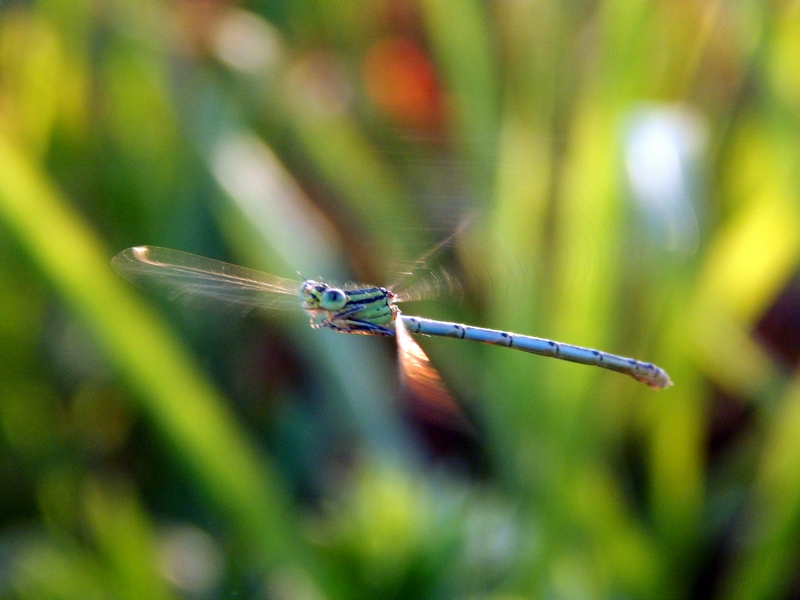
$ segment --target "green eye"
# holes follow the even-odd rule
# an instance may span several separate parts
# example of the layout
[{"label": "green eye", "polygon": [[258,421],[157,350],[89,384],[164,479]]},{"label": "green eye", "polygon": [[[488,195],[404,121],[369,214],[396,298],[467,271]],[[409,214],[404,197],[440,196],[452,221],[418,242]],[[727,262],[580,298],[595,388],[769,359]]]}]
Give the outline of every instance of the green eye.
[{"label": "green eye", "polygon": [[320,306],[326,310],[339,310],[344,307],[347,302],[347,298],[343,291],[335,288],[329,288],[321,295]]}]

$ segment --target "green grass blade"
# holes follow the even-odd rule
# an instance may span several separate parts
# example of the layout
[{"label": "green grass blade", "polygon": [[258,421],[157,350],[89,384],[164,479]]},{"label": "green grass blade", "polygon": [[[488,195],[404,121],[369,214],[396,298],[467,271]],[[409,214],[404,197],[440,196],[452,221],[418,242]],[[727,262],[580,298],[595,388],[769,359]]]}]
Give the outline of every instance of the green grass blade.
[{"label": "green grass blade", "polygon": [[212,499],[226,514],[244,540],[249,540],[259,562],[293,561],[298,559],[300,546],[292,526],[293,516],[281,481],[264,456],[259,456],[237,427],[223,399],[149,307],[140,301],[126,282],[114,274],[108,262],[110,255],[33,162],[6,137],[0,137],[0,214],[8,226],[23,243],[39,268],[94,335],[120,373],[135,388],[141,407],[183,458]]}]

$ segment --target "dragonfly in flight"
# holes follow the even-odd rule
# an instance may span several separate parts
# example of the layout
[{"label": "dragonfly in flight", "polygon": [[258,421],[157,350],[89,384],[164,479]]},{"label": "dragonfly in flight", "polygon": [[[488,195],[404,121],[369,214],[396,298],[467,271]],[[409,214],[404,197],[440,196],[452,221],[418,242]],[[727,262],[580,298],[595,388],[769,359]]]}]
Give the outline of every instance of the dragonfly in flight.
[{"label": "dragonfly in flight", "polygon": [[343,333],[397,337],[402,376],[412,392],[430,397],[449,398],[449,394],[438,373],[410,333],[472,340],[572,362],[599,367],[628,375],[654,389],[662,389],[673,385],[665,370],[653,364],[592,349],[536,337],[407,315],[400,311],[398,304],[408,298],[387,288],[370,286],[347,289],[312,280],[298,281],[282,278],[251,269],[171,249],[149,246],[125,249],[112,260],[112,266],[125,278],[135,283],[153,285],[175,297],[198,296],[228,305],[237,305],[246,310],[278,308],[292,305],[302,308],[310,318],[311,327],[329,329]]}]

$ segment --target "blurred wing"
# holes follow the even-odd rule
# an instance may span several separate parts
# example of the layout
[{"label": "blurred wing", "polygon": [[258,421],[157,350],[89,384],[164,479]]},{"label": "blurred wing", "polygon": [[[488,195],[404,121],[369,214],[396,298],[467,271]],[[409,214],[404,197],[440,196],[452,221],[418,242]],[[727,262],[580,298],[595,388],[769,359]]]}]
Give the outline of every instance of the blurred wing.
[{"label": "blurred wing", "polygon": [[444,268],[433,271],[411,274],[396,288],[390,288],[395,295],[395,302],[408,302],[424,300],[432,300],[443,298],[460,300],[463,296],[463,289],[459,281]]},{"label": "blurred wing", "polygon": [[254,309],[282,309],[299,308],[299,282],[274,276],[254,270],[180,251],[156,247],[144,246],[126,249],[113,258],[112,265],[119,274],[135,284],[152,289],[172,300],[192,303],[198,300],[213,303],[214,308],[239,310],[245,312]]},{"label": "blurred wing", "polygon": [[456,230],[431,248],[410,265],[401,270],[400,277],[388,287],[396,294],[398,302],[406,302],[431,299],[444,296],[451,297],[455,295],[461,297],[462,289],[458,281],[447,270],[440,267],[435,269],[431,267],[432,262],[442,253],[444,249],[450,246],[455,238],[462,234],[470,225],[473,219],[471,217],[463,220]]},{"label": "blurred wing", "polygon": [[472,428],[462,410],[456,402],[427,356],[404,326],[401,316],[398,313],[395,323],[395,327],[402,384],[411,394],[411,410],[415,416],[426,422],[466,431]]}]

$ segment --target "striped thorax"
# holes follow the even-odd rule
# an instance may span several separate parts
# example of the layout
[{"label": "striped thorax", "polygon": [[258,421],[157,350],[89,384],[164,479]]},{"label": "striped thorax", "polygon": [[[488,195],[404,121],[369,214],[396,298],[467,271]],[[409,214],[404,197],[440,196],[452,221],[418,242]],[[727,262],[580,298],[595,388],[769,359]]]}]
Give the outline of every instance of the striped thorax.
[{"label": "striped thorax", "polygon": [[307,279],[300,285],[301,306],[311,318],[311,326],[316,328],[325,327],[339,332],[360,334],[394,336],[394,322],[399,310],[394,303],[395,295],[384,287],[370,287],[351,290],[345,290]]}]

